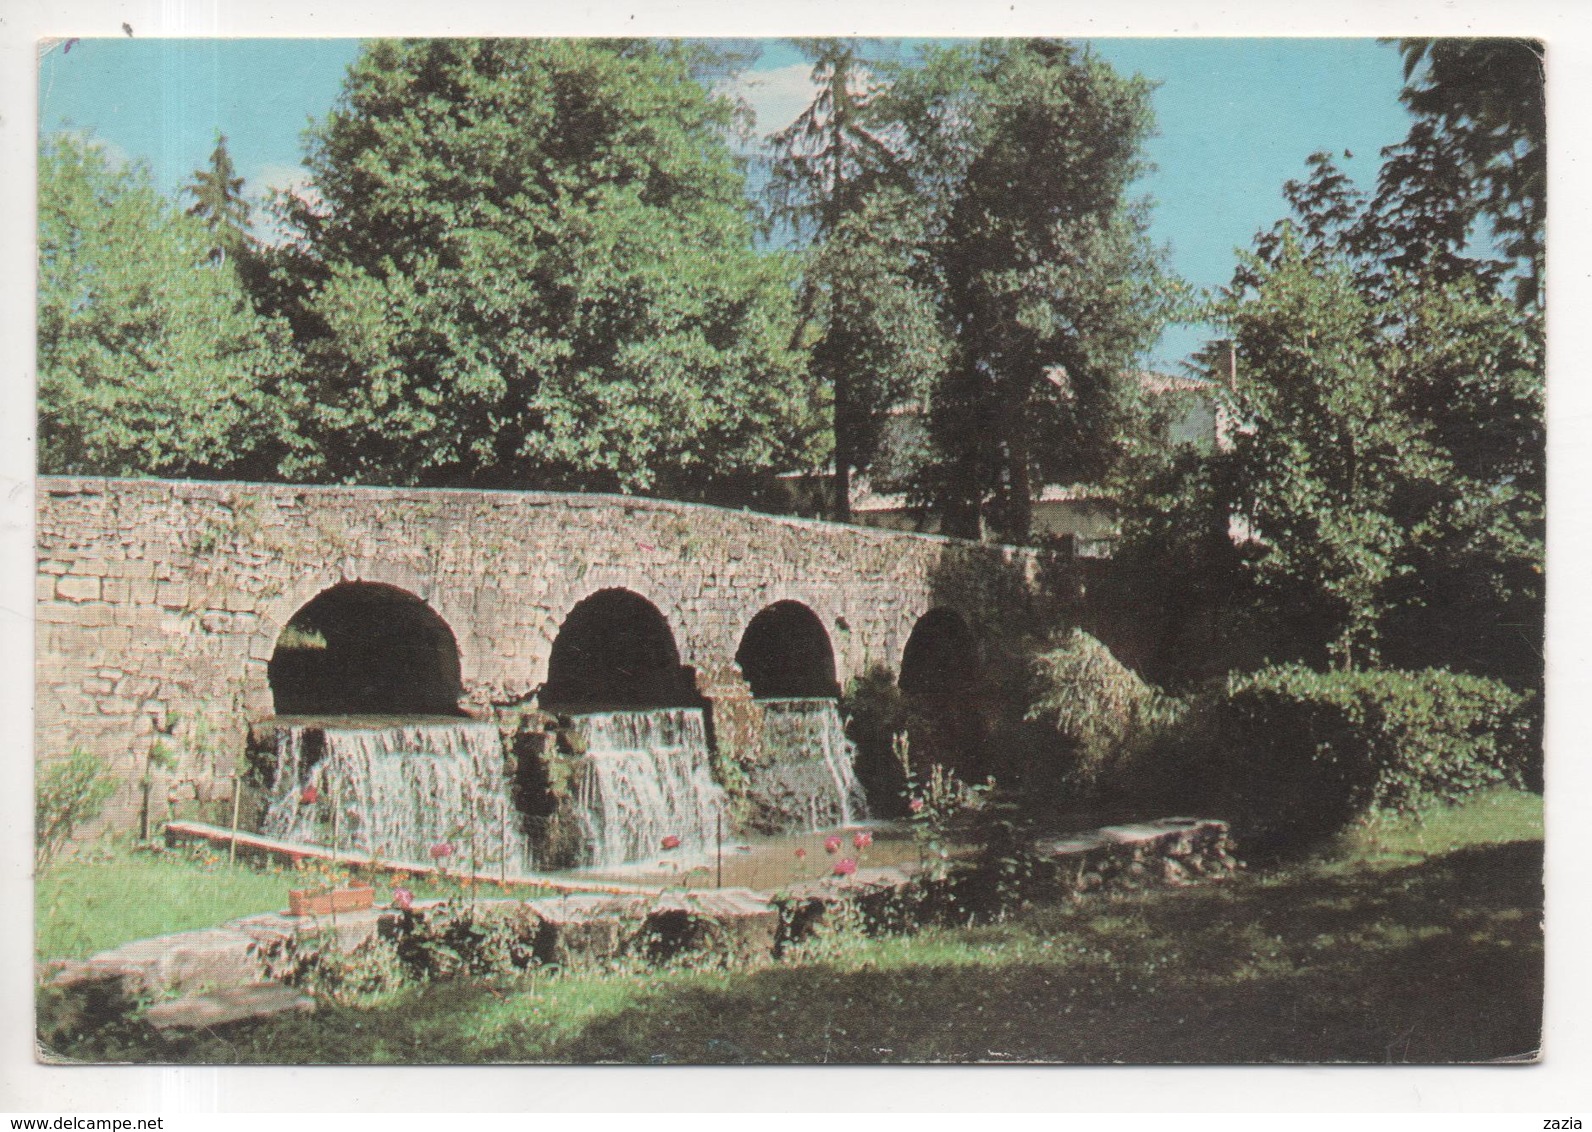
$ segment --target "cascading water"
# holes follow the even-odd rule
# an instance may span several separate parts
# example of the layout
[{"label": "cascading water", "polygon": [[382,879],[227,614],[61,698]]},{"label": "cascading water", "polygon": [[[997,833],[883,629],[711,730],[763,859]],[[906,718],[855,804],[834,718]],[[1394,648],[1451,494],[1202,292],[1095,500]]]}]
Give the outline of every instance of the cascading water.
[{"label": "cascading water", "polygon": [[575,795],[576,813],[591,851],[591,864],[609,866],[655,857],[667,839],[679,839],[673,850],[685,859],[712,851],[725,796],[711,777],[703,711],[694,707],[637,711],[616,711],[571,716],[571,727],[584,743],[585,756]]},{"label": "cascading water", "polygon": [[[276,779],[263,830],[269,836],[308,844],[330,845],[335,837],[339,848],[390,861],[425,862],[433,846],[445,843],[452,848],[443,863],[452,869],[518,873],[526,863],[526,848],[518,827],[518,813],[507,797],[502,740],[495,724],[463,720],[362,727],[284,726],[277,731]],[[334,830],[332,807],[340,808]],[[314,788],[313,801],[305,801],[310,786]]]},{"label": "cascading water", "polygon": [[867,818],[865,796],[853,770],[858,750],[847,736],[835,700],[825,698],[759,699],[763,714],[762,737],[764,760],[751,773],[751,790],[770,807],[813,830],[848,824]]}]

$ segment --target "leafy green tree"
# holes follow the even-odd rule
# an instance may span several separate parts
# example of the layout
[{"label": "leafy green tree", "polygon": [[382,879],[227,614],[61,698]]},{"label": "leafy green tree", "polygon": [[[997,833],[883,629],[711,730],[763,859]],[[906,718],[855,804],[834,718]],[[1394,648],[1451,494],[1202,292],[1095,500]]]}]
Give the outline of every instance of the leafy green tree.
[{"label": "leafy green tree", "polygon": [[790,126],[770,139],[775,155],[769,189],[773,218],[813,244],[803,269],[801,323],[813,373],[831,395],[834,458],[833,517],[849,520],[852,473],[870,468],[880,448],[884,426],[892,410],[904,402],[923,402],[939,371],[943,354],[933,294],[925,284],[924,217],[899,156],[885,138],[892,124],[880,114],[882,84],[868,68],[854,39],[796,40],[814,64],[815,99]]},{"label": "leafy green tree", "polygon": [[791,340],[794,282],[789,256],[758,256],[741,173],[726,141],[735,107],[691,78],[704,62],[696,49],[639,41],[450,40],[369,43],[353,65],[340,104],[312,133],[309,158],[318,200],[298,200],[288,217],[300,239],[279,265],[280,294],[306,352],[313,407],[308,427],[314,443],[290,461],[293,474],[351,481],[635,491],[704,498],[766,470],[816,465],[821,458],[817,407]]},{"label": "leafy green tree", "polygon": [[1132,362],[1157,336],[1168,306],[1157,255],[1147,241],[1144,209],[1126,198],[1128,185],[1142,169],[1141,145],[1152,129],[1148,81],[1120,77],[1085,48],[1054,40],[994,40],[927,53],[923,67],[904,73],[891,95],[919,192],[934,210],[930,246],[943,323],[955,349],[934,398],[931,425],[939,455],[921,478],[919,491],[940,510],[947,532],[978,538],[988,531],[1017,542],[1029,535],[1033,500],[1044,483],[1089,481],[1105,472],[1122,426]]},{"label": "leafy green tree", "polygon": [[[1546,117],[1542,43],[1523,39],[1401,39],[1406,84],[1401,99],[1416,119],[1405,142],[1387,152],[1380,185],[1378,225],[1405,254],[1435,246],[1449,253],[1460,249],[1479,217],[1488,220],[1500,251],[1519,267],[1518,299],[1537,303],[1545,253],[1546,171]],[[1447,223],[1434,232],[1433,217],[1442,217]]]},{"label": "leafy green tree", "polygon": [[153,190],[146,168],[113,166],[98,146],[64,134],[45,139],[39,167],[38,399],[40,468],[56,474],[206,476],[269,474],[292,390],[280,381],[293,364],[284,329],[257,316],[230,265],[211,259],[212,237],[201,222],[182,214]]},{"label": "leafy green tree", "polygon": [[214,243],[213,255],[219,260],[237,259],[247,252],[253,242],[250,232],[250,207],[242,192],[243,178],[237,176],[224,136],[218,133],[208,169],[196,170],[193,181],[183,191],[194,199],[187,214],[201,220],[211,232]]},{"label": "leafy green tree", "polygon": [[1262,548],[1252,563],[1254,576],[1304,656],[1321,648],[1339,666],[1451,664],[1484,673],[1529,680],[1540,639],[1543,473],[1541,334],[1536,316],[1499,293],[1494,276],[1482,271],[1414,273],[1357,255],[1352,234],[1366,226],[1365,210],[1328,159],[1317,154],[1310,182],[1288,186],[1300,220],[1284,222],[1244,261],[1220,310],[1237,346],[1238,411],[1247,424],[1236,443],[1237,505],[1253,524]]}]

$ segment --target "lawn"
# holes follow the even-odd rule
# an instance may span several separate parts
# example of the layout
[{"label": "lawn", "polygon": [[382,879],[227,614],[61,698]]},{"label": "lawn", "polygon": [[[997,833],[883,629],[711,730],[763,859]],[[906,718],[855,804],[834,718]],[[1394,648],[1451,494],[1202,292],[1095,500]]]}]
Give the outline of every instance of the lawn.
[{"label": "lawn", "polygon": [[[35,879],[35,954],[38,959],[79,958],[129,941],[163,934],[213,927],[244,915],[286,909],[289,888],[313,887],[322,875],[310,864],[298,871],[230,863],[225,852],[199,847],[184,851],[120,846],[95,849],[51,863]],[[446,894],[450,889],[415,879],[406,885],[419,898]],[[376,879],[379,897],[385,898],[391,879]]]},{"label": "lawn", "polygon": [[172,1043],[128,1031],[83,1042],[66,1055],[205,1063],[617,1062],[651,1064],[732,1063],[1054,1062],[1082,1063],[1469,1062],[1531,1057],[1539,1044],[1542,993],[1541,800],[1532,795],[1496,790],[1426,819],[1366,826],[1317,858],[1207,886],[1132,893],[1023,910],[1000,922],[877,939],[843,931],[817,941],[794,958],[754,969],[631,971],[578,975],[531,975],[488,983],[449,981],[408,988],[357,1006],[325,1005],[313,1016]]}]

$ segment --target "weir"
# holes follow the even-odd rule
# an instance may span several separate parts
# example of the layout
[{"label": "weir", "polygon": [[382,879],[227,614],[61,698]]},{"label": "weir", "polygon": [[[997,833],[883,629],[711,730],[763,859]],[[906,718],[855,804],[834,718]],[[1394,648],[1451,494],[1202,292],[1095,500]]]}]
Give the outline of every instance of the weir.
[{"label": "weir", "polygon": [[433,847],[445,844],[451,848],[441,863],[450,867],[523,871],[529,864],[516,810],[508,800],[502,742],[497,725],[463,719],[361,726],[285,725],[277,730],[275,782],[262,830],[269,837],[316,845],[331,845],[384,859],[424,863],[432,858]]},{"label": "weir", "polygon": [[591,865],[610,866],[657,856],[669,838],[671,850],[685,857],[703,856],[714,850],[725,797],[711,776],[704,713],[700,708],[661,708],[571,715],[571,727],[584,747],[575,794],[576,815],[590,850]]},{"label": "weir", "polygon": [[866,800],[854,770],[858,750],[847,736],[834,699],[813,697],[762,700],[762,744],[766,760],[751,772],[751,789],[781,812],[804,821],[807,829],[814,830],[850,824],[867,818]]}]

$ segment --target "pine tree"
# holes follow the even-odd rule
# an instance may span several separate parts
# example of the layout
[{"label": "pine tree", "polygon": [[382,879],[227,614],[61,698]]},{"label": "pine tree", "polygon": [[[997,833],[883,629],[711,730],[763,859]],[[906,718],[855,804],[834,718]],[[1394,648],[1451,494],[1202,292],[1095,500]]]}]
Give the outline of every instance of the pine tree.
[{"label": "pine tree", "polygon": [[237,176],[227,145],[226,137],[218,132],[208,169],[196,170],[193,181],[182,191],[194,199],[187,214],[203,221],[210,231],[215,242],[212,251],[212,258],[219,262],[244,257],[253,242],[249,232],[250,207],[242,192],[243,178]]}]

